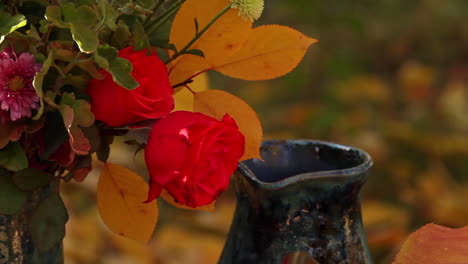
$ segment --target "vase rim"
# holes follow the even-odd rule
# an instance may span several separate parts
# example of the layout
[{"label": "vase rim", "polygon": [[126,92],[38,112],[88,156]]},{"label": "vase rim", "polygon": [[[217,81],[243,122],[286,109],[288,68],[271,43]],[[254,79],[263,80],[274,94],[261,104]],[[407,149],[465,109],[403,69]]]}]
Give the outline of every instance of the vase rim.
[{"label": "vase rim", "polygon": [[362,160],[359,165],[341,169],[329,170],[301,173],[273,182],[268,182],[260,180],[252,171],[249,167],[241,162],[239,163],[238,168],[241,172],[264,189],[281,189],[288,185],[305,180],[318,180],[323,179],[350,180],[356,177],[359,177],[365,174],[373,165],[373,161],[370,155],[366,152],[358,148],[327,141],[304,139],[275,139],[273,140],[267,140],[263,141],[262,146],[277,144],[278,145],[318,145],[345,151],[352,151],[359,155]]}]

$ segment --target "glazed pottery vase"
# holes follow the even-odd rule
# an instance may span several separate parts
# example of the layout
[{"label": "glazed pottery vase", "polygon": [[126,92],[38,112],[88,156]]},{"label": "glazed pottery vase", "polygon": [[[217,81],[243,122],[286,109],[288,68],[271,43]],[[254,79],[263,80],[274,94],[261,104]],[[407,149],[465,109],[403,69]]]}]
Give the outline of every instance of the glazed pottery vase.
[{"label": "glazed pottery vase", "polygon": [[[56,181],[32,191],[25,192],[24,205],[20,211],[10,214],[0,214],[0,264],[61,264],[64,262],[62,238],[58,236],[63,236],[65,231],[65,224],[61,221],[56,221],[57,218],[68,218],[62,202],[58,194],[58,185]],[[0,184],[13,184],[2,180]],[[36,241],[40,240],[40,243],[33,243],[36,236]],[[0,175],[0,177],[11,177],[8,175]]]},{"label": "glazed pottery vase", "polygon": [[372,160],[368,154],[361,150],[351,147],[319,141],[299,140],[284,140],[280,141],[267,141],[262,145],[261,154],[263,160],[253,159],[241,163],[234,178],[238,201],[234,218],[219,264],[243,264],[247,263],[264,264],[309,263],[332,264],[367,264],[372,263],[368,248],[361,218],[360,199],[360,190],[365,181],[369,169],[372,165]]}]

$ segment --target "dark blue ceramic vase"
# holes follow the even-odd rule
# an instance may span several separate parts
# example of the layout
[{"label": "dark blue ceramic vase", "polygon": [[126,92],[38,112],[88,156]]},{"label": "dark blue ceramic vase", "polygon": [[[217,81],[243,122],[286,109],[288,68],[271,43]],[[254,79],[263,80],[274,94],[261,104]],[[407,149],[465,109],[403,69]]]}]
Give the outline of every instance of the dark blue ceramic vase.
[{"label": "dark blue ceramic vase", "polygon": [[270,264],[301,263],[340,264],[372,264],[361,219],[360,200],[360,190],[365,181],[369,169],[372,165],[372,160],[368,154],[356,148],[318,141],[300,140],[282,140],[280,141],[266,141],[262,146],[261,153],[263,160],[254,159],[241,163],[235,176],[238,204],[229,235],[219,263],[224,264]]}]

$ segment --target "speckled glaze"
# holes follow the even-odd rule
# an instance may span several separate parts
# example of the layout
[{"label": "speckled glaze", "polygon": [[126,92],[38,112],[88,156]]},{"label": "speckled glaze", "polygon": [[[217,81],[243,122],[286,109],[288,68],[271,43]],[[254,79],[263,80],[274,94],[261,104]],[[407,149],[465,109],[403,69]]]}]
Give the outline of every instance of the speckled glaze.
[{"label": "speckled glaze", "polygon": [[[265,264],[307,263],[334,264],[368,264],[372,263],[362,225],[360,205],[360,190],[365,181],[369,169],[372,165],[372,160],[368,154],[356,148],[318,141],[302,140],[265,141],[261,149],[263,161],[257,159],[249,160],[240,164],[235,176],[238,202],[228,239],[219,262],[223,264],[244,264],[248,263]],[[302,254],[300,262],[294,256]]]},{"label": "speckled glaze", "polygon": [[64,263],[63,251],[63,247],[61,242],[51,249],[46,252],[41,253],[35,246],[32,240],[32,235],[29,228],[33,214],[41,202],[53,193],[57,192],[57,186],[49,186],[49,185],[29,193],[26,204],[21,211],[14,215],[6,215],[0,214],[0,264],[60,264]]}]

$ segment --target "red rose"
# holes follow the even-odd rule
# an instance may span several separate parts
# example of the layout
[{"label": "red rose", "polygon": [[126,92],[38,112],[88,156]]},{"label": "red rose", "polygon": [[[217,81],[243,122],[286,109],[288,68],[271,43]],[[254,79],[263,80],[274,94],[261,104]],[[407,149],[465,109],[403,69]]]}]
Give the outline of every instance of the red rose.
[{"label": "red rose", "polygon": [[162,189],[166,189],[178,203],[192,207],[198,207],[212,203],[217,197],[222,192],[228,187],[231,176],[236,169],[239,160],[244,152],[245,141],[234,120],[227,113],[220,122],[203,114],[184,111],[177,111],[166,116],[155,124],[150,133],[148,143],[145,150],[145,159],[150,175],[150,186],[147,203],[160,196]]},{"label": "red rose", "polygon": [[165,66],[155,53],[147,56],[147,50],[137,51],[133,51],[133,47],[129,47],[119,51],[119,57],[127,59],[132,63],[133,67],[132,75],[140,85],[140,86],[133,90],[128,90],[120,86],[114,82],[111,75],[106,70],[101,70],[100,73],[106,75],[103,80],[94,79],[90,81],[87,91],[91,98],[92,111],[97,119],[102,121],[108,125],[113,127],[122,126],[142,121],[148,119],[157,119],[169,113],[174,108],[173,91],[169,81],[167,71]]}]

